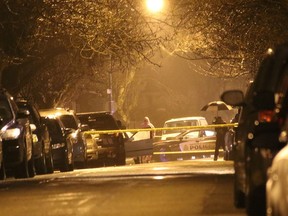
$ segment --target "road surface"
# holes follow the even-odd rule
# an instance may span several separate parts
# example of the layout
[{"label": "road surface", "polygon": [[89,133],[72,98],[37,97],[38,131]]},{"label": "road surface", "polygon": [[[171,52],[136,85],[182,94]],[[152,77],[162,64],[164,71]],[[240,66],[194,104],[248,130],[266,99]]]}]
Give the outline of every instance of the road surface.
[{"label": "road surface", "polygon": [[20,215],[47,216],[93,216],[97,215],[138,216],[151,216],[155,215],[175,216],[202,215],[241,216],[245,215],[245,211],[234,208],[233,203],[233,166],[231,161],[215,161],[211,160],[191,161],[183,161],[160,163],[143,164],[117,167],[109,167],[85,169],[64,173],[57,172],[49,175],[39,175],[31,179],[21,180],[10,179],[0,182],[0,206],[1,216],[16,216]]}]

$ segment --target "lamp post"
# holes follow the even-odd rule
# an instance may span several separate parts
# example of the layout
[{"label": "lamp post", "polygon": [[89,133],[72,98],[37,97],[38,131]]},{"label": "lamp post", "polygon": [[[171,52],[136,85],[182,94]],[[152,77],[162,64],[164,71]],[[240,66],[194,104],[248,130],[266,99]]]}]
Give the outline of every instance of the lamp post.
[{"label": "lamp post", "polygon": [[107,89],[107,93],[109,96],[109,103],[108,101],[109,105],[109,111],[112,115],[114,111],[113,110],[113,96],[112,92],[113,94],[112,87],[112,83],[113,85],[112,80],[112,71],[110,71],[109,74],[109,88]]},{"label": "lamp post", "polygon": [[112,75],[113,69],[112,61],[113,59],[111,54],[110,56],[110,71],[108,72],[109,78],[108,76],[109,81],[108,79],[108,84],[109,86],[107,90],[108,98],[108,106],[109,112],[113,115],[116,110],[116,105],[114,101],[113,100],[113,79]]},{"label": "lamp post", "polygon": [[164,0],[146,0],[146,6],[149,11],[153,13],[157,13],[161,11],[163,9],[164,5]]}]

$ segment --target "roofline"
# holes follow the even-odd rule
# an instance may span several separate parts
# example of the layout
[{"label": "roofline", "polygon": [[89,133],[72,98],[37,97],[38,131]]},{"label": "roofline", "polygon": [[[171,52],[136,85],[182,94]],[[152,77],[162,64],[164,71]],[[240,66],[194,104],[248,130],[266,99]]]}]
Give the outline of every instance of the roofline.
[{"label": "roofline", "polygon": [[190,120],[205,119],[206,121],[206,118],[202,116],[195,116],[191,117],[187,117],[173,118],[166,121],[165,122],[165,123],[174,121],[189,120]]},{"label": "roofline", "polygon": [[110,114],[110,112],[108,111],[94,111],[92,112],[84,112],[76,113],[76,115],[84,115],[99,114]]}]

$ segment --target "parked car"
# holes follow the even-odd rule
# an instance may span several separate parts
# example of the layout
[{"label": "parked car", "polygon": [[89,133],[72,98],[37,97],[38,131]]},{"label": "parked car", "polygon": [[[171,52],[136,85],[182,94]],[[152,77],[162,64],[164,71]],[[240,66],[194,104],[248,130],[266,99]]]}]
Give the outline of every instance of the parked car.
[{"label": "parked car", "polygon": [[127,131],[123,133],[125,138],[125,147],[126,157],[131,158],[133,158],[134,163],[137,164],[145,163],[149,163],[152,161],[153,155],[153,142],[155,141],[154,137],[151,137],[151,131],[143,131],[131,132]]},{"label": "parked car", "polygon": [[221,99],[229,105],[241,107],[239,120],[235,135],[235,151],[234,166],[235,172],[234,195],[234,200],[235,206],[241,208],[246,207],[247,215],[266,215],[266,192],[265,192],[267,177],[267,169],[271,166],[273,158],[283,147],[286,143],[278,139],[288,109],[285,97],[287,90],[288,72],[287,68],[288,54],[288,44],[277,47],[273,52],[270,51],[262,62],[253,82],[250,85],[245,95],[240,90],[233,90],[227,91],[222,94]]},{"label": "parked car", "polygon": [[53,173],[54,171],[52,153],[52,148],[50,142],[50,137],[49,132],[47,127],[41,118],[37,108],[26,100],[22,99],[18,99],[16,102],[19,108],[26,109],[28,110],[30,114],[29,118],[30,124],[31,127],[34,128],[33,133],[33,152],[35,164],[36,173],[39,174]]},{"label": "parked car", "polygon": [[40,114],[41,114],[43,118],[42,118],[48,128],[51,139],[52,153],[53,159],[54,169],[58,169],[62,172],[72,171],[74,170],[74,166],[73,149],[74,139],[72,136],[72,129],[67,129],[57,117],[49,116],[42,115],[41,111],[40,109]]},{"label": "parked car", "polygon": [[66,109],[62,108],[58,108],[54,109],[41,109],[41,115],[46,116],[46,117],[53,116],[63,123],[62,124],[66,131],[70,131],[73,138],[73,149],[74,165],[79,167],[80,168],[85,168],[87,164],[87,144],[85,140],[82,132],[81,125],[80,121],[76,115],[73,110]]},{"label": "parked car", "polygon": [[[6,178],[6,172],[4,163],[3,148],[2,139],[0,136],[0,180],[5,180]],[[2,120],[1,117],[0,115],[0,117],[0,125]]]},{"label": "parked car", "polygon": [[[87,149],[87,164],[89,164],[89,163],[97,161],[99,157],[98,153],[98,149],[97,140],[93,138],[93,135],[88,133],[83,132],[85,133],[83,134],[84,138],[85,143],[86,141]],[[88,131],[89,133],[89,130]]]},{"label": "parked car", "polygon": [[153,161],[159,161],[163,162],[177,160],[189,159],[199,157],[209,157],[214,154],[216,141],[216,134],[215,130],[211,129],[191,129],[181,133],[175,137],[170,137],[166,140],[153,143]]},{"label": "parked car", "polygon": [[124,137],[123,133],[119,133],[109,132],[112,130],[117,130],[121,129],[120,125],[114,117],[108,112],[87,112],[85,113],[78,113],[76,114],[80,120],[81,124],[87,124],[92,131],[89,132],[93,135],[93,137],[96,141],[98,148],[98,161],[100,161],[102,165],[126,165],[125,147],[124,142]]},{"label": "parked car", "polygon": [[[165,122],[163,127],[166,128],[162,132],[161,140],[165,140],[169,137],[175,137],[179,134],[187,129],[181,127],[198,126],[204,126],[208,125],[207,121],[205,117],[197,116],[193,116],[195,117],[186,117],[176,118],[170,119],[166,121]],[[180,128],[174,129],[172,129],[172,127],[175,128],[175,127],[179,127]]]},{"label": "parked car", "polygon": [[282,149],[280,150],[273,160],[272,165],[269,169],[268,172],[268,179],[266,184],[267,202],[267,216],[284,216],[288,215],[288,198],[287,200],[288,192],[288,145],[287,145]]},{"label": "parked car", "polygon": [[15,178],[26,178],[35,176],[35,171],[33,153],[33,147],[32,132],[30,127],[29,118],[29,111],[26,109],[19,109],[12,96],[4,89],[0,89],[0,115],[1,119],[0,123],[1,131],[1,135],[3,146],[4,163],[7,170],[9,169]]}]

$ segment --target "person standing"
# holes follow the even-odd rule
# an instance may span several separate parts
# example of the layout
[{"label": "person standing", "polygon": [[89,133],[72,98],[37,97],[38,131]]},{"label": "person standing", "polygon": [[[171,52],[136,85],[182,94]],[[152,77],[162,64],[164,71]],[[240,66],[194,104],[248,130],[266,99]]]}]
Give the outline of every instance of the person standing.
[{"label": "person standing", "polygon": [[[144,163],[149,163],[152,159],[152,155],[142,155],[144,156],[139,156],[134,158],[134,162],[137,164]],[[141,124],[141,128],[155,128],[153,124],[150,121],[149,117],[146,116]],[[153,139],[155,134],[155,133],[152,129],[150,132],[150,139]]]},{"label": "person standing", "polygon": [[[225,152],[225,135],[228,130],[227,127],[217,127],[215,128],[216,134],[216,140],[214,156],[214,161],[217,161],[218,159],[220,146]],[[215,117],[212,123],[213,124],[226,124],[226,123],[220,116],[216,116],[218,117]]]},{"label": "person standing", "polygon": [[[144,117],[144,119],[141,125],[142,128],[155,128],[153,124],[151,123],[149,117],[145,116],[147,117]],[[155,133],[152,129],[150,132],[150,138],[153,139],[155,135]]]}]

